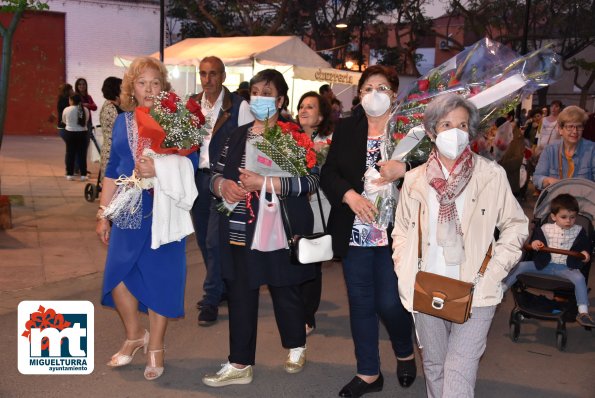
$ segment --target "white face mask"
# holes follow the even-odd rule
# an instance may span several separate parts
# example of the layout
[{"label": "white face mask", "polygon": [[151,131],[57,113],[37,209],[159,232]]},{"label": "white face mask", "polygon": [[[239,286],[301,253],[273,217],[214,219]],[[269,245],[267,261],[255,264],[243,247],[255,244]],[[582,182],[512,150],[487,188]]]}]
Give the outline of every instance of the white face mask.
[{"label": "white face mask", "polygon": [[390,97],[385,93],[380,93],[376,91],[378,90],[373,90],[372,93],[367,94],[363,97],[361,103],[367,115],[375,117],[380,116],[384,114],[389,108],[391,104]]},{"label": "white face mask", "polygon": [[465,149],[469,143],[469,134],[466,132],[457,128],[453,128],[442,132],[437,135],[435,142],[440,154],[451,160],[457,159],[459,156]]}]

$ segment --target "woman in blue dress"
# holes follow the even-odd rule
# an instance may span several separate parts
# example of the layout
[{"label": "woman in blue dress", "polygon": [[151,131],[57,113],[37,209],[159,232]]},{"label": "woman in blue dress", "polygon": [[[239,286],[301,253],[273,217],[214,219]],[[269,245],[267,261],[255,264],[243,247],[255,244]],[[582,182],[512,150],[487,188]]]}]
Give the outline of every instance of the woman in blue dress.
[{"label": "woman in blue dress", "polygon": [[[142,348],[148,355],[144,376],[148,381],[160,377],[164,369],[164,336],[169,318],[176,318],[184,315],[184,293],[186,269],[185,239],[162,245],[156,250],[151,249],[151,232],[153,201],[152,192],[143,188],[139,226],[124,229],[117,226],[122,224],[115,222],[112,227],[103,214],[117,189],[116,181],[121,175],[130,176],[134,170],[139,178],[155,177],[154,160],[139,153],[138,133],[133,110],[138,106],[153,107],[153,98],[161,91],[170,91],[170,85],[167,79],[167,71],[163,64],[152,58],[136,58],[124,76],[121,89],[121,107],[128,112],[118,115],[114,125],[112,148],[103,183],[96,231],[103,243],[108,244],[108,249],[102,293],[102,304],[115,307],[123,323],[126,334],[126,339],[120,349],[106,365],[113,367],[119,367],[129,364],[136,352]],[[139,311],[148,312],[150,332],[144,329],[140,320]],[[196,154],[192,162],[196,168]]]}]

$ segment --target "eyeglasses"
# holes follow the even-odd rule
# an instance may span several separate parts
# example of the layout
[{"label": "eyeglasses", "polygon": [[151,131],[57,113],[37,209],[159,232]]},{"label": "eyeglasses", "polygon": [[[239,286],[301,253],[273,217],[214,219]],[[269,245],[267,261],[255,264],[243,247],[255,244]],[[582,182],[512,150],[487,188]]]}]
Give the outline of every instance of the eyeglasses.
[{"label": "eyeglasses", "polygon": [[566,130],[569,131],[576,130],[577,132],[581,132],[584,130],[584,126],[579,124],[566,124],[562,127]]},{"label": "eyeglasses", "polygon": [[366,94],[372,93],[375,90],[380,93],[385,93],[389,91],[392,91],[391,87],[390,87],[386,85],[382,84],[376,87],[368,86],[360,90],[361,93]]}]

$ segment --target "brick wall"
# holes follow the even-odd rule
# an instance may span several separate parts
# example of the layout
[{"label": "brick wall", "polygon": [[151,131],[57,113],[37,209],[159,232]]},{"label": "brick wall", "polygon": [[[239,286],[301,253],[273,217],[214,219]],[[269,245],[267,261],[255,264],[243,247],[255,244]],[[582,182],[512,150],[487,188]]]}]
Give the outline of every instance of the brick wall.
[{"label": "brick wall", "polygon": [[[58,86],[64,79],[64,15],[59,13],[39,12],[25,12],[22,17],[13,36],[11,64],[9,79],[5,128],[6,134],[47,134],[56,132],[56,95]],[[0,17],[3,26],[7,26],[12,19],[12,14],[2,13]]]}]

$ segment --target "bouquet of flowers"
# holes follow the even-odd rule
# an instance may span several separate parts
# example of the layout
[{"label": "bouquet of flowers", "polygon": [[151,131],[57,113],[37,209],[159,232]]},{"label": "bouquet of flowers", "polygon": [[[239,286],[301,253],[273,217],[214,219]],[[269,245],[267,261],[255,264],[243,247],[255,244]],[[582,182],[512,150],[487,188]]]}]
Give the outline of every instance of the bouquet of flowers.
[{"label": "bouquet of flowers", "polygon": [[559,78],[561,71],[559,57],[547,46],[521,57],[508,47],[486,38],[481,40],[416,80],[410,87],[399,94],[399,103],[393,111],[386,128],[386,145],[383,154],[388,158],[404,161],[424,162],[432,148],[426,135],[421,133],[423,129],[422,123],[424,110],[434,98],[445,93],[457,93],[471,100],[479,109],[481,118],[480,131],[486,131],[497,117],[505,115],[516,107],[521,98],[544,86],[551,84]]},{"label": "bouquet of flowers", "polygon": [[[198,103],[190,97],[184,105],[179,97],[174,92],[162,92],[154,98],[154,108],[136,107],[134,114],[126,114],[126,123],[129,141],[136,162],[141,155],[149,156],[154,158],[174,154],[185,156],[197,150],[208,133],[205,127],[205,118]],[[142,218],[142,189],[153,189],[153,178],[139,178],[134,171],[131,176],[120,176],[116,181],[117,189],[103,215],[114,222],[119,227],[125,229],[140,229]]]},{"label": "bouquet of flowers", "polygon": [[205,127],[205,117],[202,113],[200,105],[192,98],[188,98],[185,105],[175,93],[162,91],[155,98],[155,106],[151,109],[144,107],[137,107],[135,114],[140,139],[149,140],[149,147],[157,154],[178,154],[184,156],[196,151],[208,133]]},{"label": "bouquet of flowers", "polygon": [[317,157],[312,140],[308,135],[300,130],[298,125],[290,122],[286,123],[278,121],[275,125],[271,126],[266,125],[264,132],[260,135],[253,134],[248,136],[246,148],[246,168],[264,176],[277,176],[281,177],[298,176],[305,176],[317,163]]},{"label": "bouquet of flowers", "polygon": [[[316,167],[317,157],[312,140],[307,134],[301,131],[298,125],[290,122],[285,123],[278,121],[275,125],[269,126],[267,122],[261,135],[250,133],[247,138],[246,151],[246,169],[267,177],[275,176],[279,177],[306,176],[311,168]],[[224,199],[216,208],[222,213],[228,215],[235,209],[238,203],[228,203]]]},{"label": "bouquet of flowers", "polygon": [[326,161],[332,140],[332,139],[328,138],[323,141],[315,141],[314,144],[313,149],[316,155],[316,164],[318,167],[322,167]]}]

